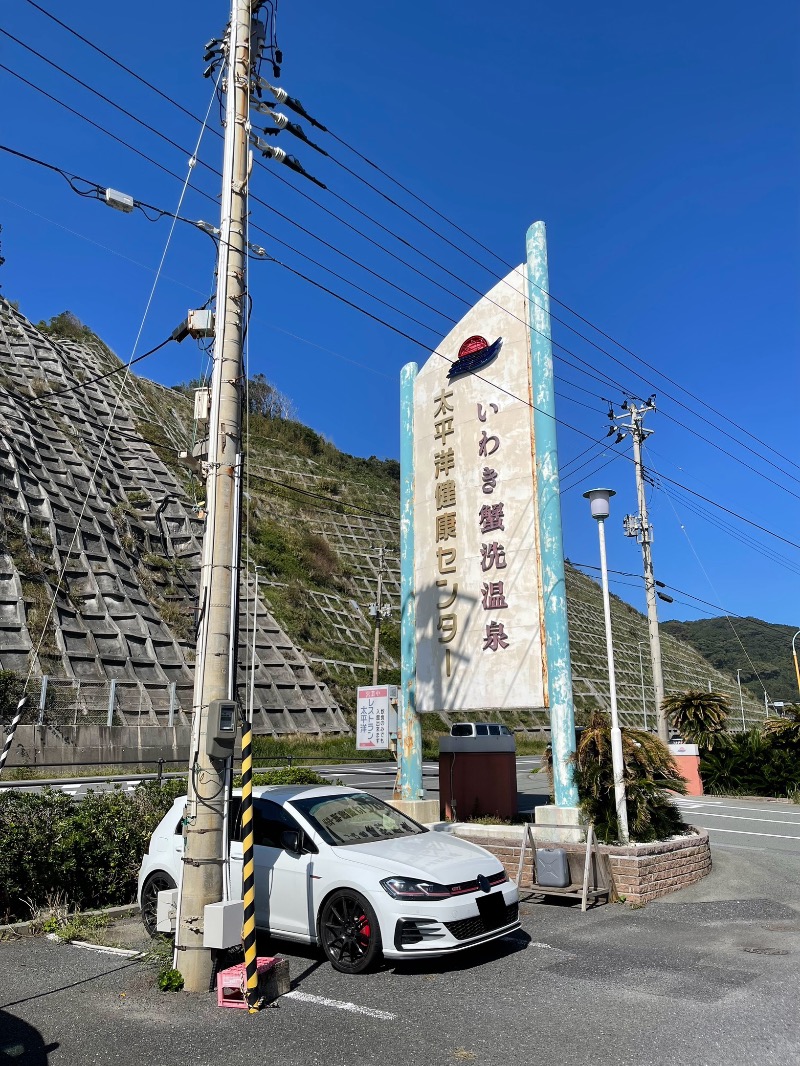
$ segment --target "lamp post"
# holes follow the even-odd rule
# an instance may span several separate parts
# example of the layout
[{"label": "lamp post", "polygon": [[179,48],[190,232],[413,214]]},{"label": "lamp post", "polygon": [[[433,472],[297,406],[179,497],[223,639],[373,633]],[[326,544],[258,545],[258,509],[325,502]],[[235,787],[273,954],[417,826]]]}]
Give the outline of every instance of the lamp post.
[{"label": "lamp post", "polygon": [[641,642],[637,642],[640,670],[641,694],[644,722],[644,730],[647,731],[647,715],[644,678],[643,670],[642,647],[646,642]]},{"label": "lamp post", "polygon": [[745,714],[743,704],[743,699],[740,675],[740,669],[737,669],[737,681],[739,692],[740,704],[740,708],[742,720],[742,727],[744,733],[746,731]]},{"label": "lamp post", "polygon": [[267,570],[267,567],[259,565],[253,565],[254,578],[255,590],[254,588],[252,623],[250,667],[249,706],[247,713],[248,720],[252,723],[254,708],[255,670],[257,619],[258,595],[259,595],[258,570]]},{"label": "lamp post", "polygon": [[619,725],[618,716],[609,594],[608,584],[604,523],[610,512],[609,503],[610,498],[616,491],[608,489],[593,489],[582,494],[590,501],[591,513],[598,525],[603,599],[610,692],[612,761],[616,811],[621,839],[626,845],[629,841],[629,834],[625,786],[621,731]]},{"label": "lamp post", "polygon": [[798,635],[800,635],[800,629],[794,635],[792,639],[792,644],[793,658],[798,686],[798,690],[800,693],[800,668],[798,665],[798,657],[795,642]]}]

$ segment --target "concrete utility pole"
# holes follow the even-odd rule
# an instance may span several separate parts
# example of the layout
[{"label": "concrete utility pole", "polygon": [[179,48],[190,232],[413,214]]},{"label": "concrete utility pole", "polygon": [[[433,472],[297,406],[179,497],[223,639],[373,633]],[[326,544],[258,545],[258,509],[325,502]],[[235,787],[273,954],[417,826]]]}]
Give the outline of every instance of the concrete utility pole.
[{"label": "concrete utility pole", "polygon": [[611,415],[613,420],[620,423],[618,442],[628,433],[632,436],[638,507],[638,515],[626,515],[624,521],[625,535],[638,538],[641,546],[648,620],[648,627],[658,736],[664,743],[668,742],[668,723],[663,709],[664,689],[658,621],[656,584],[651,553],[652,529],[648,517],[642,459],[642,443],[653,431],[644,428],[643,421],[645,414],[656,409],[654,396],[639,408],[632,398],[623,403],[623,415]]},{"label": "concrete utility pole", "polygon": [[216,325],[209,425],[206,485],[207,517],[201,573],[188,800],[185,815],[185,848],[176,933],[176,966],[182,973],[187,991],[208,991],[213,969],[212,950],[203,945],[204,907],[223,898],[225,776],[227,761],[207,755],[209,704],[216,699],[231,700],[233,608],[238,574],[237,472],[241,461],[241,419],[242,349],[246,284],[245,216],[248,169],[250,42],[250,0],[232,0],[227,57],[227,89],[216,305]]}]

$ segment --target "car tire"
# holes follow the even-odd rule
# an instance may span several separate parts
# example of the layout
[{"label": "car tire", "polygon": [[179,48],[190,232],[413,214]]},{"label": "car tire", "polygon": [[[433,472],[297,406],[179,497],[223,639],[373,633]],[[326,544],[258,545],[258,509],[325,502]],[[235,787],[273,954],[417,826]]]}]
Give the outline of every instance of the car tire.
[{"label": "car tire", "polygon": [[161,935],[156,928],[157,916],[158,892],[172,890],[177,887],[175,882],[169,874],[163,871],[157,871],[148,876],[142,888],[141,899],[141,916],[144,927],[149,936],[153,938]]},{"label": "car tire", "polygon": [[341,889],[334,892],[325,902],[320,912],[319,925],[320,939],[324,952],[334,969],[345,974],[362,974],[375,966],[382,956],[382,946],[379,924],[373,909],[366,899],[354,890]]}]

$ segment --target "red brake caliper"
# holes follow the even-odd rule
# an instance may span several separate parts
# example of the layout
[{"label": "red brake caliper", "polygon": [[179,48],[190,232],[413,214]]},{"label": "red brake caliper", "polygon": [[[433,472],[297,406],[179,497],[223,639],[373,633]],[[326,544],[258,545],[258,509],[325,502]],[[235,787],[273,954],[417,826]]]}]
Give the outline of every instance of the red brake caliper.
[{"label": "red brake caliper", "polygon": [[366,915],[362,914],[359,919],[360,928],[363,935],[364,935],[368,940],[371,934],[370,926]]}]

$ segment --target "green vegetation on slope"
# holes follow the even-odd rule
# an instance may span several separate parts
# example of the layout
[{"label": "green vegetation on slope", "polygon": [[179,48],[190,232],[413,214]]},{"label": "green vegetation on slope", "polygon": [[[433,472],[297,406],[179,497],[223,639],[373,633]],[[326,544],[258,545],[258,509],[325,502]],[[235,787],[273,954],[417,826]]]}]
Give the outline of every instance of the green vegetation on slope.
[{"label": "green vegetation on slope", "polygon": [[[692,646],[717,668],[735,676],[737,669],[741,670],[741,682],[753,695],[762,700],[765,686],[770,700],[792,702],[798,700],[797,684],[792,657],[792,637],[795,631],[791,626],[768,623],[756,618],[737,618],[732,623],[725,617],[691,621],[671,621],[660,624],[662,630]],[[747,650],[747,656],[742,649],[742,644]]]}]

